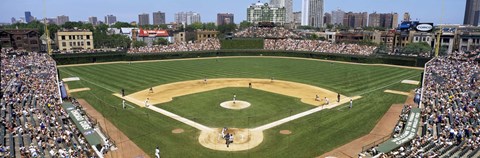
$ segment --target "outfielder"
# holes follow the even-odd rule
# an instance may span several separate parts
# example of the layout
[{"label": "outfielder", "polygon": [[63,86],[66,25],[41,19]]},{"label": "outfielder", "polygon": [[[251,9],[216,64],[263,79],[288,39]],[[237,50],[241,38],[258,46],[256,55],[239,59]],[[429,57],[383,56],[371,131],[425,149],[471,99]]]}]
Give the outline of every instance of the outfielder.
[{"label": "outfielder", "polygon": [[126,106],[124,98],[122,101],[122,105],[123,109],[126,109]]},{"label": "outfielder", "polygon": [[156,158],[160,158],[160,151],[158,145],[155,150],[155,156]]}]

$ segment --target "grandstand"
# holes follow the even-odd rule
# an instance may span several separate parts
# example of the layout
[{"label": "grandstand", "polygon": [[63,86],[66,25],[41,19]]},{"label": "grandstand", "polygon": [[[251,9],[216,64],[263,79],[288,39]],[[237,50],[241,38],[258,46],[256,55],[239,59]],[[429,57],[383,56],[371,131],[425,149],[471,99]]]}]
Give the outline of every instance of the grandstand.
[{"label": "grandstand", "polygon": [[[415,137],[404,144],[394,147],[394,151],[390,151],[388,142],[373,148],[366,152],[360,154],[378,157],[413,157],[417,156],[426,157],[480,157],[480,118],[479,114],[480,108],[480,71],[480,64],[479,66],[480,55],[476,52],[456,52],[444,57],[438,57],[433,59],[426,64],[425,69],[424,83],[421,104],[418,106],[421,110],[421,117],[419,118],[421,131],[419,130]],[[409,130],[398,126],[393,131]]]},{"label": "grandstand", "polygon": [[[60,105],[69,103],[69,100],[63,100],[60,96],[59,85],[55,61],[51,57],[46,54],[31,52],[19,52],[10,50],[2,49],[1,58],[1,75],[2,79],[1,84],[2,93],[1,100],[1,110],[0,114],[2,119],[0,126],[0,139],[1,157],[91,157],[97,155],[101,155],[98,148],[91,144],[102,146],[106,144],[101,140],[90,140],[97,132],[92,131],[88,134],[78,128],[78,124],[72,120],[71,114],[66,111],[77,110],[81,113],[80,117],[86,117],[78,104],[74,104],[71,109],[65,109]],[[91,126],[96,122],[86,119],[86,126]]]}]

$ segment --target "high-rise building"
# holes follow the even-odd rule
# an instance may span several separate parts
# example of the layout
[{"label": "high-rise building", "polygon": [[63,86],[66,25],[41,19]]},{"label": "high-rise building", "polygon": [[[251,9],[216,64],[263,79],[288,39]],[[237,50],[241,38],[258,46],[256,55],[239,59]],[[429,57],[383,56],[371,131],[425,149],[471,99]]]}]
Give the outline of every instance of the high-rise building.
[{"label": "high-rise building", "polygon": [[112,25],[116,23],[117,21],[116,16],[112,15],[109,15],[105,16],[105,22],[104,20],[105,24],[110,25]]},{"label": "high-rise building", "polygon": [[153,24],[156,25],[164,24],[166,23],[165,20],[165,13],[160,11],[156,12],[153,12]]},{"label": "high-rise building", "polygon": [[477,26],[479,25],[480,13],[480,0],[467,0],[466,3],[465,13],[464,20],[464,25],[470,25]]},{"label": "high-rise building", "polygon": [[11,19],[11,23],[14,24],[17,22],[15,18],[13,16]]},{"label": "high-rise building", "polygon": [[26,23],[30,23],[33,19],[32,18],[31,12],[30,11],[26,11],[25,14],[25,21]]},{"label": "high-rise building", "polygon": [[230,24],[234,23],[234,14],[230,13],[218,13],[217,16],[217,24],[218,26],[228,24]]},{"label": "high-rise building", "polygon": [[326,14],[325,12],[324,19],[324,24],[332,24],[332,15],[331,14],[327,12]]},{"label": "high-rise building", "polygon": [[398,14],[396,13],[378,13],[374,12],[374,13],[369,14],[368,26],[375,27],[391,28],[395,28],[398,24]]},{"label": "high-rise building", "polygon": [[335,25],[343,25],[344,15],[345,17],[345,12],[339,9],[335,10],[333,10],[331,16],[332,14],[332,21],[331,23]]},{"label": "high-rise building", "polygon": [[184,24],[189,25],[193,23],[197,23],[197,22],[201,23],[201,17],[199,13],[194,12],[190,11],[191,12],[179,12],[175,14],[175,21],[176,23],[180,23]]},{"label": "high-rise building", "polygon": [[138,17],[139,18],[138,23],[139,26],[145,25],[149,25],[150,24],[149,21],[149,14],[145,13],[141,14],[139,14]]},{"label": "high-rise building", "polygon": [[293,16],[294,22],[296,25],[300,25],[301,23],[302,12],[293,12]]},{"label": "high-rise building", "polygon": [[411,21],[411,18],[409,12],[405,12],[403,16],[403,21]]},{"label": "high-rise building", "polygon": [[62,25],[66,23],[67,22],[69,22],[69,16],[61,15],[62,16],[57,16],[57,25]]},{"label": "high-rise building", "polygon": [[96,26],[98,23],[97,17],[93,16],[92,16],[90,17],[89,18],[89,23],[93,25],[94,26]]},{"label": "high-rise building", "polygon": [[364,12],[358,13],[349,12],[345,14],[343,24],[345,26],[351,27],[352,28],[363,27],[367,26],[368,13],[366,12]]},{"label": "high-rise building", "polygon": [[324,4],[324,0],[303,0],[302,5],[302,25],[317,27],[321,27],[323,26]]},{"label": "high-rise building", "polygon": [[272,7],[267,3],[255,3],[248,7],[247,9],[247,21],[251,23],[255,23],[256,24],[260,22],[271,22],[276,24],[283,25],[286,21],[286,13],[285,15],[286,10],[285,7],[281,8]]},{"label": "high-rise building", "polygon": [[286,11],[285,15],[286,17],[286,23],[292,23],[294,21],[293,12],[293,1],[291,0],[270,0],[269,6],[276,8],[281,8],[285,7]]}]

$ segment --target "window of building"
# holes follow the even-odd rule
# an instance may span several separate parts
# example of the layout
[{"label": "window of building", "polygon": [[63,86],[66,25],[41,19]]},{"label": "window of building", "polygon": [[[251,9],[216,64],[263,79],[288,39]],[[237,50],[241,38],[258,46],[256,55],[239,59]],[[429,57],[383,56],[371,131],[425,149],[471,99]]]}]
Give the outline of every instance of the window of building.
[{"label": "window of building", "polygon": [[87,41],[87,46],[90,46],[91,45],[90,41]]},{"label": "window of building", "polygon": [[81,43],[79,42],[77,42],[77,46],[81,46]]},{"label": "window of building", "polygon": [[66,47],[66,42],[62,42],[62,47]]},{"label": "window of building", "polygon": [[73,43],[71,42],[69,42],[69,46],[73,46]]},{"label": "window of building", "polygon": [[30,43],[31,44],[37,44],[39,43],[35,40],[31,40]]},{"label": "window of building", "polygon": [[73,39],[71,35],[69,35],[69,40],[72,40]]},{"label": "window of building", "polygon": [[80,42],[81,46],[84,46],[84,42],[82,42],[84,41]]},{"label": "window of building", "polygon": [[61,39],[64,40],[65,40],[65,36],[61,36]]},{"label": "window of building", "polygon": [[86,39],[90,39],[90,35],[88,35],[87,34]]},{"label": "window of building", "polygon": [[450,38],[444,38],[443,41],[445,43],[450,43]]},{"label": "window of building", "polygon": [[76,46],[76,42],[71,43],[74,44],[71,46]]}]

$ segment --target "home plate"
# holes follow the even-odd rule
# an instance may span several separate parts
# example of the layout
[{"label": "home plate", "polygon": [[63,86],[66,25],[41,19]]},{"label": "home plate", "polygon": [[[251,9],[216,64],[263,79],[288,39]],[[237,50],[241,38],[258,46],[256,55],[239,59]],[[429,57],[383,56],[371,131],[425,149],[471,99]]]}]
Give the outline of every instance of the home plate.
[{"label": "home plate", "polygon": [[72,77],[68,78],[63,78],[62,80],[63,82],[76,81],[80,80],[80,78],[78,77]]},{"label": "home plate", "polygon": [[418,81],[410,80],[404,80],[402,81],[400,82],[402,83],[415,85],[417,85],[421,82]]}]

